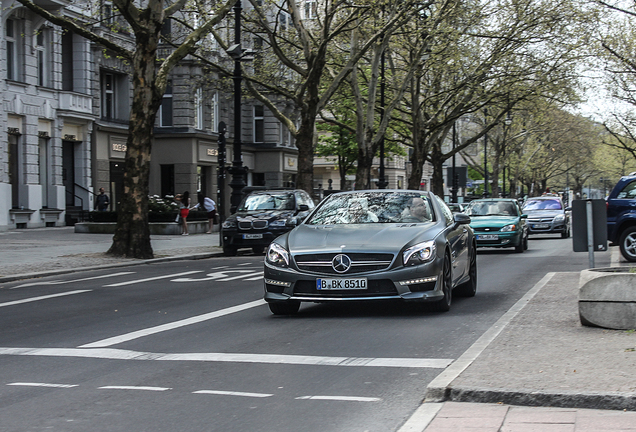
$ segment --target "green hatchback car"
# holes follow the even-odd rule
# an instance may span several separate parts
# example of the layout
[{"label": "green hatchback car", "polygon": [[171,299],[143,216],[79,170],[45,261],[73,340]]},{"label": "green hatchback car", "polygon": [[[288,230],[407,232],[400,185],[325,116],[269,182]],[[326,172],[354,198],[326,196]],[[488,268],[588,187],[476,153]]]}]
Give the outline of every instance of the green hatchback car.
[{"label": "green hatchback car", "polygon": [[527,216],[523,213],[516,199],[501,198],[473,200],[464,211],[471,219],[470,225],[476,233],[476,247],[514,247],[516,252],[521,253],[528,248],[528,230],[526,222]]}]

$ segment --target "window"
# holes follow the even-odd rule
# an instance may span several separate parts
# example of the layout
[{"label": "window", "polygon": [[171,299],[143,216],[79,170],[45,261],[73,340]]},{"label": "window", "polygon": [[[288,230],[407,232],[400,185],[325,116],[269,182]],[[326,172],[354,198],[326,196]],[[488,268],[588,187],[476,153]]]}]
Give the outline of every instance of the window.
[{"label": "window", "polygon": [[11,184],[12,198],[12,208],[19,208],[19,157],[18,153],[19,145],[18,146],[19,135],[9,134],[8,137],[9,144],[8,149],[8,169],[9,183]]},{"label": "window", "polygon": [[113,11],[113,7],[111,3],[106,1],[102,5],[102,23],[107,26],[111,26],[113,25],[115,21]]},{"label": "window", "polygon": [[24,49],[23,44],[21,22],[15,19],[8,19],[6,22],[6,37],[7,69],[7,79],[17,81],[23,81],[23,76]]},{"label": "window", "polygon": [[195,129],[201,130],[204,129],[203,113],[204,109],[203,102],[203,92],[202,88],[197,88],[195,95],[195,99],[194,101],[196,113],[195,111]]},{"label": "window", "polygon": [[113,121],[128,121],[130,105],[128,79],[126,75],[108,71],[102,71],[101,76],[101,115],[103,119]]},{"label": "window", "polygon": [[254,111],[254,122],[253,126],[254,136],[254,143],[264,143],[264,107],[261,105],[256,105],[253,107]]},{"label": "window", "polygon": [[64,30],[62,36],[62,90],[67,91],[74,91],[74,58],[73,35],[70,31]]},{"label": "window", "polygon": [[211,99],[211,131],[218,132],[219,115],[218,92],[213,92]]},{"label": "window", "polygon": [[305,0],[304,9],[304,18],[307,19],[315,19],[317,16],[317,1],[315,0]]},{"label": "window", "polygon": [[160,108],[159,113],[160,127],[169,127],[173,126],[173,107],[172,80],[168,80],[166,88]]},{"label": "window", "polygon": [[48,208],[48,192],[50,181],[49,183],[48,176],[49,178],[48,171],[49,160],[48,151],[48,146],[49,138],[39,138],[39,183],[42,188],[42,208]]},{"label": "window", "polygon": [[35,49],[37,58],[37,77],[39,86],[51,87],[51,70],[50,66],[51,62],[51,48],[50,35],[51,31],[49,28],[43,27],[38,30],[36,37]]}]

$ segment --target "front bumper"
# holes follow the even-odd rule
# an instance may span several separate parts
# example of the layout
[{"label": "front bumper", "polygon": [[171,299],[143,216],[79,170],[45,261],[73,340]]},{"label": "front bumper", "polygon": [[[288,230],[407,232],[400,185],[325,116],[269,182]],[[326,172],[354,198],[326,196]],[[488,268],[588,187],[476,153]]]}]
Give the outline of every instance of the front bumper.
[{"label": "front bumper", "polygon": [[[481,232],[476,232],[476,243],[477,247],[515,247],[519,245],[522,241],[522,232],[491,232],[487,233]],[[483,236],[497,236],[497,238],[488,238],[484,239]]]},{"label": "front bumper", "polygon": [[[243,248],[260,247],[266,247],[276,238],[287,231],[274,232],[270,230],[257,232],[255,231],[248,231],[222,230],[223,247]],[[250,238],[254,236],[261,236],[258,238]]]},{"label": "front bumper", "polygon": [[567,224],[565,220],[561,220],[556,222],[554,220],[550,221],[533,221],[529,220],[527,226],[530,234],[551,233],[561,233],[565,232]]},{"label": "front bumper", "polygon": [[323,291],[316,288],[316,281],[320,278],[335,278],[335,275],[324,275],[307,273],[291,268],[274,267],[266,262],[264,269],[264,282],[265,294],[264,298],[267,302],[292,301],[318,302],[398,300],[424,302],[441,300],[443,296],[441,288],[441,266],[436,261],[417,266],[395,268],[373,273],[359,273],[351,275],[340,275],[339,278],[367,278],[368,288],[364,290],[333,290]]}]

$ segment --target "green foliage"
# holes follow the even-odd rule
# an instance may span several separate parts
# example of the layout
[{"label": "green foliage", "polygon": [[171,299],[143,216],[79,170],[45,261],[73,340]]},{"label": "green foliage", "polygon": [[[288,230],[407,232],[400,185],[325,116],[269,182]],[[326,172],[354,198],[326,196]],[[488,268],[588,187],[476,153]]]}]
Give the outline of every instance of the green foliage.
[{"label": "green foliage", "polygon": [[148,206],[149,212],[154,212],[158,213],[162,212],[164,213],[171,212],[175,211],[179,209],[179,202],[175,201],[173,196],[167,195],[163,198],[157,195],[149,196],[149,201]]}]

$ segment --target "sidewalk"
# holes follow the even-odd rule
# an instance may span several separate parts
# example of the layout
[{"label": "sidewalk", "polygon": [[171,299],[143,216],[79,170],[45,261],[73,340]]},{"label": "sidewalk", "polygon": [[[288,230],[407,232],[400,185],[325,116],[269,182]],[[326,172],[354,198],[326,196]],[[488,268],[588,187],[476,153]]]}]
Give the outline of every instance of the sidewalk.
[{"label": "sidewalk", "polygon": [[[458,359],[430,383],[424,402],[414,415],[400,428],[399,432],[529,432],[569,432],[636,431],[636,332],[584,327],[580,324],[578,314],[578,272],[549,273]],[[104,255],[112,243],[112,236],[104,234],[75,234],[72,227],[0,231],[0,283],[28,277],[36,277],[97,267],[133,265],[147,261],[108,257]],[[183,236],[152,236],[151,243],[157,260],[198,259],[222,255],[218,233]]]}]

